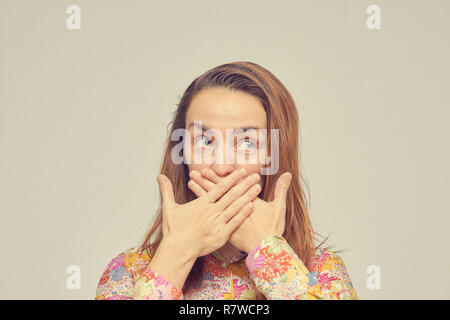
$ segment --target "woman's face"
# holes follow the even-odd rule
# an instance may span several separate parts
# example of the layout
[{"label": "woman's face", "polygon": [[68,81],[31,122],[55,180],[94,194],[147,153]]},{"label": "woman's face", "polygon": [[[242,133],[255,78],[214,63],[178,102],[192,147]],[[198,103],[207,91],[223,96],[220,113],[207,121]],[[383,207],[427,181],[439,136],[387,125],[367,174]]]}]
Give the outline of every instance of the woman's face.
[{"label": "woman's face", "polygon": [[[225,177],[236,169],[245,168],[247,172],[247,176],[253,173],[259,173],[264,164],[266,157],[266,152],[261,156],[261,148],[265,148],[265,140],[267,135],[257,129],[267,129],[266,113],[264,107],[256,97],[241,91],[233,91],[222,88],[208,88],[198,92],[191,102],[186,115],[185,129],[190,132],[190,141],[186,140],[183,148],[188,148],[186,157],[190,159],[188,166],[190,171],[195,170],[199,171],[204,168],[210,168],[221,178]],[[240,133],[233,137],[230,133]],[[220,132],[222,137],[218,134],[214,132]],[[232,137],[227,139],[227,128],[228,132],[228,137]],[[234,131],[240,129],[242,131]]]}]

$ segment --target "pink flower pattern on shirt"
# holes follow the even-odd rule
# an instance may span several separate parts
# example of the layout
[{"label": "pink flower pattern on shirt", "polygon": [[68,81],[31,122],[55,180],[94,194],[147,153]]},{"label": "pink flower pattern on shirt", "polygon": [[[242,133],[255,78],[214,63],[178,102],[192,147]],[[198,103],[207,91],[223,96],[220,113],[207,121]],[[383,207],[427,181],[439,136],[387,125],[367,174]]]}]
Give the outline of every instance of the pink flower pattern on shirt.
[{"label": "pink flower pattern on shirt", "polygon": [[312,261],[312,267],[309,271],[284,238],[279,236],[270,236],[258,243],[249,254],[242,254],[232,259],[233,263],[222,265],[221,261],[212,254],[205,256],[202,277],[189,291],[184,293],[167,279],[147,267],[151,257],[148,252],[141,252],[138,247],[128,249],[116,256],[106,267],[99,281],[95,298],[101,300],[105,299],[187,300],[205,300],[232,299],[251,300],[264,298],[269,299],[291,299],[295,300],[312,299],[358,299],[342,259],[334,252],[324,249],[318,250]]}]

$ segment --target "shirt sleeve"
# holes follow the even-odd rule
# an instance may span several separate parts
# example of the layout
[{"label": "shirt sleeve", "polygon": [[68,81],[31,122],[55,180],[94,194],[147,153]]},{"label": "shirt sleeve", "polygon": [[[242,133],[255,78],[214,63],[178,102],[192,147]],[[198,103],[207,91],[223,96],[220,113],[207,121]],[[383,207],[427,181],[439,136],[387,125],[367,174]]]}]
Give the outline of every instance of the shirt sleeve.
[{"label": "shirt sleeve", "polygon": [[246,259],[246,264],[250,274],[257,288],[270,300],[297,300],[326,299],[341,300],[345,299],[354,300],[358,299],[343,262],[341,258],[333,252],[324,249],[316,258],[313,270],[310,272],[301,260],[283,237],[274,235],[262,240],[258,244],[249,254]]},{"label": "shirt sleeve", "polygon": [[104,271],[98,284],[96,292],[96,300],[184,300],[183,292],[171,282],[149,268],[145,267],[142,272],[138,274],[131,268],[128,256],[128,250],[113,258]]}]

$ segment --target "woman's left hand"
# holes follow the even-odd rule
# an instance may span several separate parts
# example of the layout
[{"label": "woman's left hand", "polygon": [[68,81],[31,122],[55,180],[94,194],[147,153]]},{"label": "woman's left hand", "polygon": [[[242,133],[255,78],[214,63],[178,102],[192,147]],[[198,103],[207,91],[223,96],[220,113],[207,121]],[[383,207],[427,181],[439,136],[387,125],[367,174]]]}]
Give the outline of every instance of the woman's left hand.
[{"label": "woman's left hand", "polygon": [[[262,240],[272,235],[276,235],[280,236],[284,233],[285,227],[286,203],[286,197],[292,176],[290,172],[284,172],[277,180],[274,192],[274,197],[273,201],[267,202],[257,197],[254,201],[253,211],[241,225],[238,229],[233,232],[229,240],[232,245],[238,249],[248,253]],[[207,192],[214,185],[219,182],[222,178],[218,177],[212,169],[205,168],[201,170],[200,174],[192,175],[193,186],[189,187],[194,193],[198,197]]]}]

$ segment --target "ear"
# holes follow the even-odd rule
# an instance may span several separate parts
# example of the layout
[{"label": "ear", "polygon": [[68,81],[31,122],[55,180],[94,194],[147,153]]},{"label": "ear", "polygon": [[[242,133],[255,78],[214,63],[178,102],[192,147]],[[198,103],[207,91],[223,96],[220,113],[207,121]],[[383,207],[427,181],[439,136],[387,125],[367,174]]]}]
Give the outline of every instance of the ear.
[{"label": "ear", "polygon": [[274,198],[273,202],[274,202],[280,205],[280,206],[285,205],[286,201],[287,194],[292,178],[292,174],[289,172],[285,172],[278,178],[276,184],[274,192]]}]

